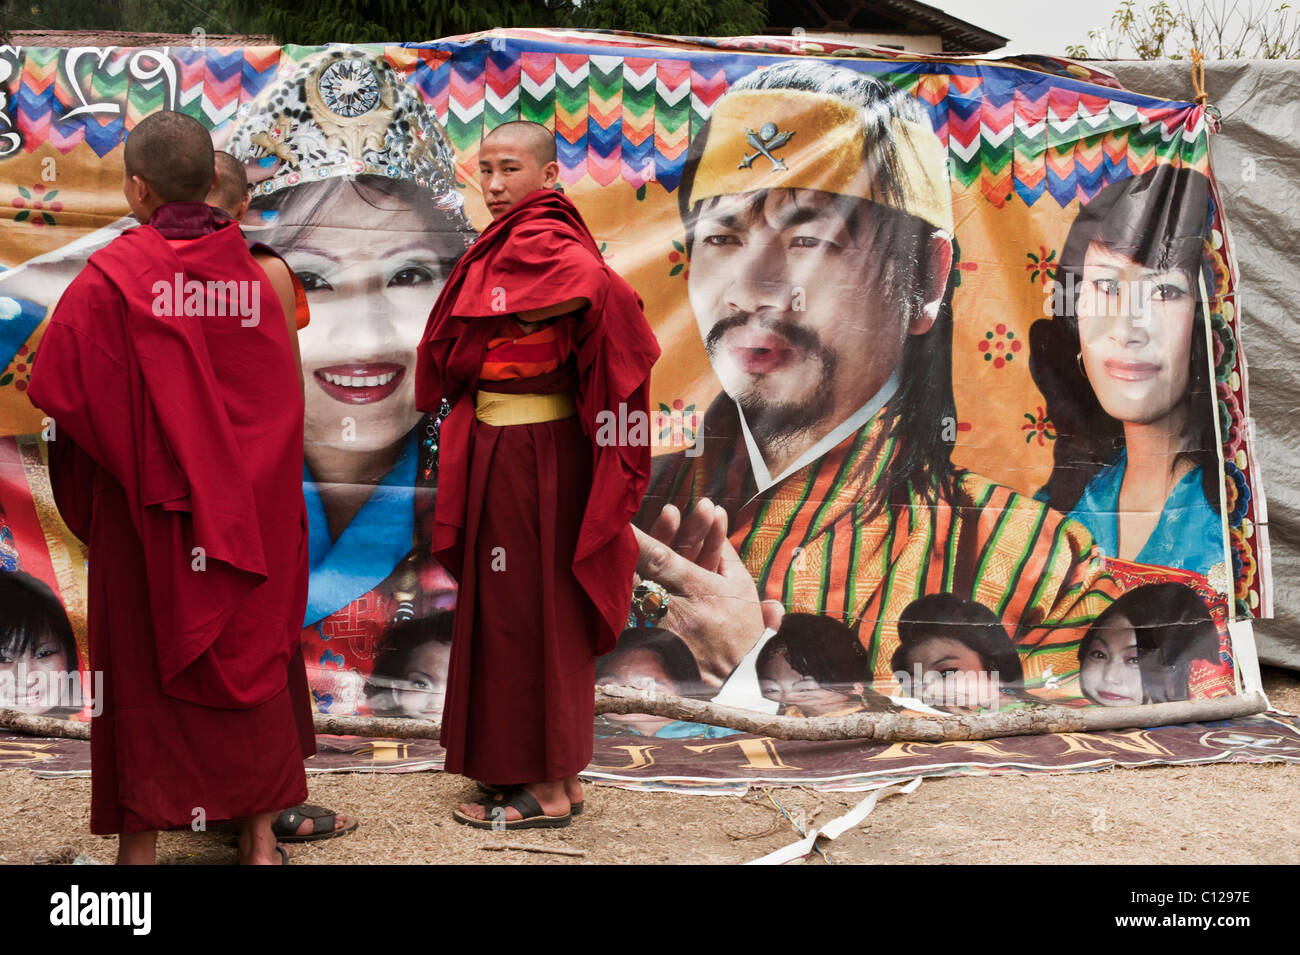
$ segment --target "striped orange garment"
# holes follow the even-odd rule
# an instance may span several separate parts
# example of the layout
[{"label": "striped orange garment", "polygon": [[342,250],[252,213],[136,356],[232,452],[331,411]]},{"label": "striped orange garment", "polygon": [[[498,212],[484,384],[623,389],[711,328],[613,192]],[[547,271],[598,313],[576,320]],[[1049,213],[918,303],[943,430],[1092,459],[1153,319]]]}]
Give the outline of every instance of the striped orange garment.
[{"label": "striped orange garment", "polygon": [[553,326],[549,325],[531,334],[522,334],[513,321],[508,319],[502,326],[503,333],[489,339],[486,353],[479,376],[481,380],[498,381],[536,377],[560,368],[561,357]]},{"label": "striped orange garment", "polygon": [[[1077,647],[1089,623],[1119,595],[1119,585],[1109,578],[1087,529],[1041,503],[970,472],[959,472],[953,499],[928,504],[910,486],[907,503],[886,505],[873,516],[867,515],[867,493],[896,449],[892,439],[873,454],[880,428],[878,417],[837,447],[730,514],[730,540],[756,582],[761,599],[779,599],[788,611],[830,615],[856,630],[868,654],[876,690],[890,682],[892,653],[898,647],[897,622],[906,605],[927,593],[948,592],[977,601],[997,612],[1020,651],[1027,690],[1064,702],[1079,700]],[[670,502],[686,509],[706,493],[705,458],[683,459],[654,508]],[[753,478],[747,475],[741,501],[753,495]]]}]

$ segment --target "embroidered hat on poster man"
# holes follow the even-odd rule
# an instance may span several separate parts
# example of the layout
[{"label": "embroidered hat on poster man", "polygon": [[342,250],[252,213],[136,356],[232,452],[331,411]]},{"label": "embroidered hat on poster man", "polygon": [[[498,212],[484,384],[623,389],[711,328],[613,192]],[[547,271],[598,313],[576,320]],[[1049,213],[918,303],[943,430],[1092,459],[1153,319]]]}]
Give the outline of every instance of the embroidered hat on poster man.
[{"label": "embroidered hat on poster man", "polygon": [[738,89],[723,95],[714,111],[690,193],[690,204],[718,196],[741,194],[769,188],[809,189],[862,198],[915,216],[950,234],[954,228],[945,148],[925,122],[891,116],[887,129],[896,153],[894,188],[886,188],[882,181],[883,164],[871,158],[881,155],[879,145],[870,142],[860,107],[835,95],[787,88]]}]

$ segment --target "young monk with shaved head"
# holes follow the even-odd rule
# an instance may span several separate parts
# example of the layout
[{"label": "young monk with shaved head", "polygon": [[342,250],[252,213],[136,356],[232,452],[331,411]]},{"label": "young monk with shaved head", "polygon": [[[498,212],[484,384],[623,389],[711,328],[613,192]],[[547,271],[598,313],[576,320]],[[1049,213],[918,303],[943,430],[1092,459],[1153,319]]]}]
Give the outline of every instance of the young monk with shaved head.
[{"label": "young monk with shaved head", "polygon": [[92,832],[119,834],[118,863],[153,863],[157,829],[199,828],[218,820],[238,820],[240,862],[268,865],[288,861],[270,828],[277,813],[307,797],[302,759],[314,752],[309,701],[298,639],[307,593],[306,515],[301,486],[303,401],[295,358],[294,294],[288,268],[272,256],[255,262],[236,226],[203,202],[214,182],[213,148],[202,124],[177,112],[146,116],[129,134],[125,148],[124,197],[141,224],[96,253],[63,295],[44,334],[28,395],[49,417],[49,468],[57,505],[68,526],[89,545],[89,645],[91,665],[104,674],[102,712],[92,723]]},{"label": "young monk with shaved head", "polygon": [[241,162],[229,153],[218,151],[214,154],[216,179],[205,200],[209,204],[223,211],[237,222],[241,221],[247,211],[251,198],[246,170]]},{"label": "young monk with shaved head", "polygon": [[[284,810],[274,821],[273,828],[278,838],[288,841],[313,841],[352,831],[358,826],[348,815],[311,804],[302,804]],[[228,152],[216,151],[214,155],[216,179],[204,200],[219,213],[228,217],[241,224],[252,200],[245,165]],[[305,288],[296,274],[289,270],[294,292],[294,326],[300,332],[310,321],[309,305]],[[246,240],[253,257],[264,269],[275,270],[276,266],[267,264],[266,259],[273,259],[287,267],[277,252],[261,241]],[[292,338],[300,383],[303,377],[296,333]]]},{"label": "young monk with shaved head", "polygon": [[593,752],[594,657],[611,649],[628,616],[637,547],[630,525],[649,477],[650,445],[598,441],[598,416],[611,413],[629,421],[647,413],[649,372],[660,351],[632,288],[605,264],[575,205],[555,189],[559,171],[552,132],[535,123],[514,122],[497,127],[482,142],[479,153],[480,185],[493,221],[457,264],[432,311],[417,357],[417,406],[429,412],[450,408],[441,426],[433,554],[460,579],[442,734],[447,769],[475,779],[488,795],[455,811],[456,821],[482,828],[565,827],[584,802],[578,776]]}]

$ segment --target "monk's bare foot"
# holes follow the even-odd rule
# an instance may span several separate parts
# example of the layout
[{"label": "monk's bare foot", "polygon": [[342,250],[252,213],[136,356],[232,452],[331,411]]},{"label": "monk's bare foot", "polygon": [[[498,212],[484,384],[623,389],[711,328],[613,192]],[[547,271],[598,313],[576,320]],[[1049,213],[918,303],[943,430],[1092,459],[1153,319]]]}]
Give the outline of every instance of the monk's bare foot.
[{"label": "monk's bare foot", "polygon": [[272,823],[278,814],[269,813],[241,820],[240,825],[238,860],[240,865],[278,865],[287,864],[289,854],[278,843],[272,829]]},{"label": "monk's bare foot", "polygon": [[[528,783],[522,787],[535,798],[545,814],[549,816],[563,816],[569,813],[571,804],[567,795],[564,781]],[[483,820],[488,818],[489,808],[478,802],[460,804],[458,808],[461,813],[472,818]],[[509,802],[515,788],[520,787],[513,787],[492,796],[487,796],[483,799],[490,806],[495,802],[504,806]],[[523,816],[512,807],[505,809],[504,821],[519,821]]]},{"label": "monk's bare foot", "polygon": [[582,784],[578,776],[574,776],[565,780],[564,784],[566,795],[571,805],[575,805],[583,802],[584,798],[584,792]]},{"label": "monk's bare foot", "polygon": [[124,834],[119,834],[118,853],[115,864],[122,865],[154,865],[156,860],[156,829],[147,832]]}]

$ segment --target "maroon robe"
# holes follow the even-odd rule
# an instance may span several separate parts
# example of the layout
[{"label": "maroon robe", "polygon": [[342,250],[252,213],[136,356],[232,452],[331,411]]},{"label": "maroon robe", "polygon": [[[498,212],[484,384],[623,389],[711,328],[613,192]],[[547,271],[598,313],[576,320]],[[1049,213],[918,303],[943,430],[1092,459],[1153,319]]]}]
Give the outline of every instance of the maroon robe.
[{"label": "maroon robe", "polygon": [[[187,827],[201,812],[210,821],[281,810],[307,798],[302,758],[314,753],[309,700],[298,641],[307,585],[306,513],[301,488],[303,402],[283,313],[277,295],[234,225],[221,226],[200,202],[161,206],[148,225],[130,230],[95,255],[62,296],[45,331],[27,395],[55,422],[49,464],[56,502],[67,525],[89,545],[89,665],[104,673],[102,711],[92,722],[92,832],[109,833]],[[237,284],[208,294],[201,315],[174,315],[176,276],[183,282],[234,282],[258,297],[258,322],[240,308]]]},{"label": "maroon robe", "polygon": [[[627,617],[638,548],[631,527],[650,472],[650,445],[597,444],[602,412],[648,414],[649,370],[660,352],[634,290],[606,264],[575,206],[558,192],[538,190],[490,225],[459,261],[435,305],[419,348],[416,377],[417,407],[435,412],[444,397],[453,408],[441,427],[433,554],[460,582],[442,734],[448,770],[498,784],[565,779],[586,767],[593,751],[594,656],[612,649]],[[538,378],[483,384],[489,391],[575,394],[579,414],[559,421],[499,428],[478,422],[473,407],[487,345],[504,314],[544,308],[577,298],[588,299],[591,306],[559,319],[554,326],[565,368]]]}]

